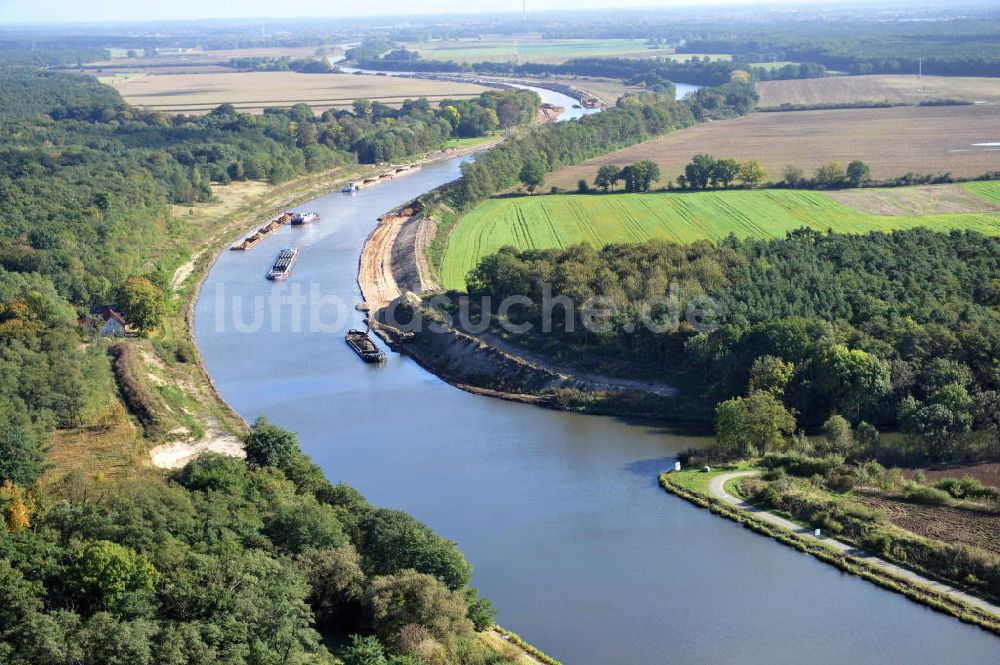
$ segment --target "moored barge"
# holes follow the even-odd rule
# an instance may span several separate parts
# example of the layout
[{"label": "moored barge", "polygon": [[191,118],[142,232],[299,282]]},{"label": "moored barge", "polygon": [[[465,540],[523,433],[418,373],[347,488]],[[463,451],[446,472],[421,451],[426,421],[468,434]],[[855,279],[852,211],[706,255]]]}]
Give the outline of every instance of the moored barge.
[{"label": "moored barge", "polygon": [[347,333],[345,338],[347,343],[365,362],[372,363],[383,363],[386,359],[385,353],[375,345],[366,332],[361,331],[354,329],[350,329]]},{"label": "moored barge", "polygon": [[284,248],[279,254],[272,267],[267,274],[267,278],[271,280],[281,280],[287,278],[299,255],[299,248]]},{"label": "moored barge", "polygon": [[285,213],[273,219],[230,247],[231,250],[249,250],[274,232],[284,224],[289,222],[292,218],[289,213]]}]

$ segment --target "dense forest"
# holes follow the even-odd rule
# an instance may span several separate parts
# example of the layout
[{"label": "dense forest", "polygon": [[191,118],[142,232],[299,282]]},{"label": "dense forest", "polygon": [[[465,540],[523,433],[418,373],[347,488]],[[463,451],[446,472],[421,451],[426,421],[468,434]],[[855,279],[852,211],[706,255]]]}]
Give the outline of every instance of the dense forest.
[{"label": "dense forest", "polygon": [[330,484],[316,465],[300,452],[294,435],[259,420],[246,442],[247,460],[204,455],[168,479],[152,477],[107,481],[71,476],[57,484],[28,486],[2,485],[0,496],[0,661],[13,665],[289,664],[412,665],[427,663],[485,665],[516,662],[490,651],[472,632],[493,626],[493,608],[469,586],[471,568],[457,548],[405,513],[373,507],[353,488]]},{"label": "dense forest", "polygon": [[770,30],[750,29],[742,33],[727,31],[718,37],[688,40],[678,51],[690,53],[725,53],[748,62],[788,61],[817,63],[830,69],[855,74],[916,74],[921,66],[924,74],[947,76],[1000,76],[1000,43],[994,23],[992,32],[984,31],[982,25],[940,30],[917,30],[910,26],[906,28],[852,24],[840,26],[797,26],[794,32]]},{"label": "dense forest", "polygon": [[81,352],[78,319],[87,317],[91,306],[109,303],[123,305],[134,285],[139,291],[166,292],[170,277],[148,257],[169,238],[183,232],[180,222],[169,215],[168,204],[208,200],[211,182],[227,183],[235,179],[266,179],[275,184],[299,175],[357,161],[370,163],[401,159],[442,146],[451,137],[475,136],[534,121],[538,100],[536,93],[520,90],[490,91],[473,100],[449,100],[436,110],[425,100],[410,100],[398,109],[360,99],[351,111],[328,112],[316,117],[306,105],[270,110],[259,116],[238,113],[227,104],[202,117],[168,116],[127,106],[113,89],[89,78],[49,73],[27,68],[0,68],[0,213],[6,225],[0,247],[0,478],[30,482],[37,476],[45,442],[54,427],[79,425],[107,387],[107,358],[99,351]]},{"label": "dense forest", "polygon": [[[573,330],[567,333],[561,308],[555,309],[554,333],[529,340],[560,356],[583,352],[606,363],[658,368],[657,373],[668,381],[679,373],[687,377],[706,407],[762,389],[774,394],[797,418],[798,426],[815,428],[837,413],[851,422],[905,430],[910,449],[882,452],[926,461],[1000,455],[1000,377],[996,365],[1000,343],[1000,240],[969,233],[942,234],[921,230],[859,236],[827,234],[801,230],[777,241],[728,238],[720,243],[611,245],[598,252],[584,245],[567,249],[516,251],[510,247],[483,259],[468,277],[469,292],[492,295],[494,304],[513,294],[526,294],[536,304],[520,309],[517,317],[541,325],[544,285],[551,284],[553,296],[568,295],[577,305]],[[687,305],[705,294],[719,304],[722,314],[713,331],[696,332],[684,318]],[[608,331],[593,332],[583,325],[581,304],[593,296],[609,297],[614,309]],[[670,310],[666,304],[647,311],[644,305],[670,299],[672,283],[678,290],[680,326],[656,333],[643,324],[645,316],[658,323],[669,322]]]}]

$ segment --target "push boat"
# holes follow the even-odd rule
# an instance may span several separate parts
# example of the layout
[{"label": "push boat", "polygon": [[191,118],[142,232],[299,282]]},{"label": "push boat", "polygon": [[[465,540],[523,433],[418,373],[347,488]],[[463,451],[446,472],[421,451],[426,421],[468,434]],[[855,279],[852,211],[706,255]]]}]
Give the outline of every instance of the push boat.
[{"label": "push boat", "polygon": [[342,193],[355,193],[358,191],[358,187],[356,183],[352,181],[347,183],[341,190]]},{"label": "push boat", "polygon": [[283,280],[289,275],[298,257],[300,249],[296,248],[284,248],[279,254],[272,267],[267,274],[267,278],[271,280]]},{"label": "push boat", "polygon": [[385,353],[375,345],[366,332],[361,331],[354,329],[350,329],[347,333],[345,338],[347,343],[359,356],[364,361],[368,363],[383,363],[386,359]]},{"label": "push boat", "polygon": [[291,217],[290,224],[294,226],[297,225],[302,225],[314,222],[319,221],[320,217],[318,213],[312,212],[304,213],[292,212]]}]

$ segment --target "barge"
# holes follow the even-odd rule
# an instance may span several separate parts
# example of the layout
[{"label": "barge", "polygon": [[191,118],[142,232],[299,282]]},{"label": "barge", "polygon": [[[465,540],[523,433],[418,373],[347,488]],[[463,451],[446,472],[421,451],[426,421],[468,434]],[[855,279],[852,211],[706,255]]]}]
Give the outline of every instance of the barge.
[{"label": "barge", "polygon": [[320,217],[318,213],[314,212],[302,213],[295,212],[285,213],[290,215],[290,224],[294,226],[306,224],[319,221]]},{"label": "barge", "polygon": [[350,329],[347,333],[345,338],[346,342],[359,356],[364,361],[368,363],[380,363],[385,362],[386,358],[385,353],[375,345],[366,332],[361,331],[354,329]]},{"label": "barge", "polygon": [[289,275],[299,255],[299,249],[297,248],[284,248],[279,254],[272,267],[267,274],[267,278],[271,280],[283,280]]},{"label": "barge", "polygon": [[354,193],[362,189],[370,187],[391,180],[397,176],[414,172],[420,169],[420,164],[409,164],[391,168],[375,176],[368,177],[359,182],[353,181],[346,184],[340,191],[344,193]]},{"label": "barge", "polygon": [[273,233],[284,224],[290,222],[292,218],[291,213],[286,213],[274,218],[241,240],[231,245],[230,250],[241,250],[246,251],[258,244],[264,239]]}]

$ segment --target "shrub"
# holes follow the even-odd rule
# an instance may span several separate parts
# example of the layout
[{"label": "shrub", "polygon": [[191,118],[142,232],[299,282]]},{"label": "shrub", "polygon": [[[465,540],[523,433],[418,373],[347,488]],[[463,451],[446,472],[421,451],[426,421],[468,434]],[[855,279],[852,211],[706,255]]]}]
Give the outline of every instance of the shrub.
[{"label": "shrub", "polygon": [[944,478],[935,483],[934,487],[948,493],[951,496],[958,499],[969,498],[980,498],[992,500],[996,500],[1000,499],[1000,491],[995,488],[983,485],[978,479],[970,476],[966,476],[960,480],[953,478]]},{"label": "shrub", "polygon": [[177,344],[174,354],[177,361],[184,363],[190,363],[196,361],[197,357],[197,353],[193,344],[187,340],[180,340]]},{"label": "shrub", "polygon": [[919,503],[934,505],[942,505],[948,502],[951,498],[948,492],[933,487],[911,484],[906,488],[904,496],[907,500]]},{"label": "shrub", "polygon": [[767,468],[771,469],[780,467],[790,474],[803,477],[809,477],[815,474],[825,476],[844,464],[844,458],[839,455],[831,455],[823,457],[813,457],[797,453],[789,453],[783,454],[769,453],[762,459],[761,464]]}]

